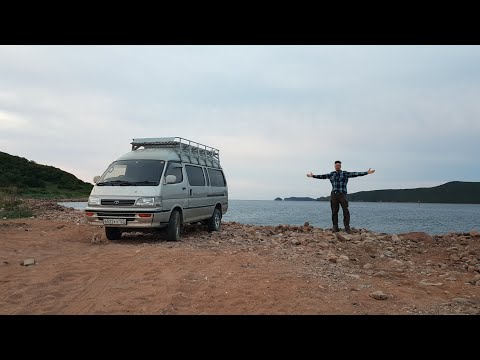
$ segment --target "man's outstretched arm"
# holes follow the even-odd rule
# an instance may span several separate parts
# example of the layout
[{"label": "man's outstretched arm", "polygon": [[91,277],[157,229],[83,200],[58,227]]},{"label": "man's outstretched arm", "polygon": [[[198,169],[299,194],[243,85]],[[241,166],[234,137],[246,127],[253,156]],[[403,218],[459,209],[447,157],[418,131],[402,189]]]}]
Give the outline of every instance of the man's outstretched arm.
[{"label": "man's outstretched arm", "polygon": [[327,179],[329,178],[329,174],[317,175],[313,175],[311,171],[310,173],[307,174],[307,177],[310,177],[318,179]]},{"label": "man's outstretched arm", "polygon": [[369,168],[369,170],[365,172],[347,172],[347,177],[350,178],[361,176],[364,176],[370,174],[372,174],[376,171]]}]

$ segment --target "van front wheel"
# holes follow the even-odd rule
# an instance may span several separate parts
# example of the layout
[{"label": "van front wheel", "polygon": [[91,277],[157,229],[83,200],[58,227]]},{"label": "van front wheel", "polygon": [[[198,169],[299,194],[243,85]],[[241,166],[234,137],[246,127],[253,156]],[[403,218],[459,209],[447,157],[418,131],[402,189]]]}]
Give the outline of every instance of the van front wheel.
[{"label": "van front wheel", "polygon": [[211,218],[209,219],[208,224],[208,231],[212,232],[213,231],[220,231],[221,229],[221,213],[219,209],[217,208],[216,207]]},{"label": "van front wheel", "polygon": [[178,210],[173,210],[171,214],[167,228],[167,241],[176,241],[180,240],[180,236],[181,224],[180,214]]},{"label": "van front wheel", "polygon": [[121,237],[121,231],[119,228],[111,227],[105,227],[105,233],[108,240],[119,240]]}]

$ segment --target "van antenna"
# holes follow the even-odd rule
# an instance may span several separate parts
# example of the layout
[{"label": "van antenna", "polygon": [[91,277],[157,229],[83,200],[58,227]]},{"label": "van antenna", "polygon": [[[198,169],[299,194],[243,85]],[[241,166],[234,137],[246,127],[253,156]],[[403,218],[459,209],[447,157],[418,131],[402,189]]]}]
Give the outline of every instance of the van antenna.
[{"label": "van antenna", "polygon": [[115,159],[119,149],[120,145],[117,145],[116,150],[110,163],[112,163]]}]

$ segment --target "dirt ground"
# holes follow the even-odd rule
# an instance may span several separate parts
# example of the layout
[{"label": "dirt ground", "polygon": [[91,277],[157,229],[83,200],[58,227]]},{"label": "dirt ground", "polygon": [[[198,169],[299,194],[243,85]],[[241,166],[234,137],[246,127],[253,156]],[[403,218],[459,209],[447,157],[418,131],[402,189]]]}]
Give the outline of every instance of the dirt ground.
[{"label": "dirt ground", "polygon": [[[55,203],[42,202],[31,205],[39,214],[34,218],[12,220],[0,219],[0,314],[342,314],[480,314],[480,235],[475,232],[431,237],[421,232],[395,235],[375,233],[359,228],[351,236],[343,232],[336,235],[327,230],[305,226],[254,226],[223,222],[222,233],[209,233],[201,225],[192,225],[185,228],[181,242],[165,242],[163,234],[125,233],[119,241],[106,241],[102,229],[85,224],[82,212],[58,207]],[[34,259],[35,264],[24,266],[26,259]]]}]

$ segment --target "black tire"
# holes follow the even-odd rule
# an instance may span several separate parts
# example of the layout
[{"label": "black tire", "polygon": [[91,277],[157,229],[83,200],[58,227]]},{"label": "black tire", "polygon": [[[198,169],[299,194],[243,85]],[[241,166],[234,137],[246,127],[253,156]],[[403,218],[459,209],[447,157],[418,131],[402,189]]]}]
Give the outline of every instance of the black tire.
[{"label": "black tire", "polygon": [[208,221],[208,231],[212,232],[213,231],[220,231],[221,229],[221,220],[222,216],[221,211],[217,208],[216,207],[212,215],[212,216]]},{"label": "black tire", "polygon": [[122,232],[121,231],[119,228],[111,227],[105,227],[105,233],[108,240],[119,240],[121,237]]},{"label": "black tire", "polygon": [[167,226],[166,237],[167,241],[178,241],[180,240],[181,228],[181,221],[180,212],[177,210],[173,210],[170,217],[169,222]]}]

